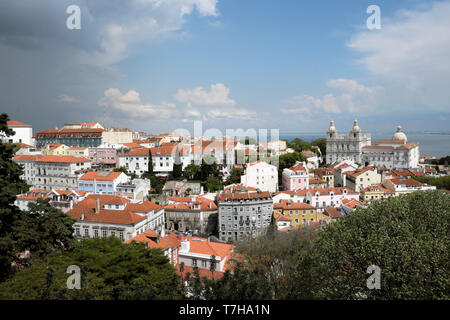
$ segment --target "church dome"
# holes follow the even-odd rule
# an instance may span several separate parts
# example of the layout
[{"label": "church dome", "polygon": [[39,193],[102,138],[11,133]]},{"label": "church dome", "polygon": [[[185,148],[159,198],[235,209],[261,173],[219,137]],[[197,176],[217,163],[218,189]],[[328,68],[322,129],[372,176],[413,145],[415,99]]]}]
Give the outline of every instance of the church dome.
[{"label": "church dome", "polygon": [[394,134],[392,138],[392,140],[402,140],[406,143],[407,142],[407,138],[405,134],[405,133],[402,132],[402,127],[400,125],[397,127],[397,131]]},{"label": "church dome", "polygon": [[358,124],[358,122],[355,118],[354,122],[353,127],[351,131],[354,132],[361,132],[361,130]]},{"label": "church dome", "polygon": [[332,119],[330,122],[330,126],[327,131],[329,132],[327,133],[337,132],[337,130],[334,124],[334,122]]}]

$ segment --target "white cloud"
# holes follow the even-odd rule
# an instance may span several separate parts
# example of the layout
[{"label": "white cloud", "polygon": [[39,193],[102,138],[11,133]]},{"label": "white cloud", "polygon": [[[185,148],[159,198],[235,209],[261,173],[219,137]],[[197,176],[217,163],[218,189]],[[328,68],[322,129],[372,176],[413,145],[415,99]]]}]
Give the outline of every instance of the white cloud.
[{"label": "white cloud", "polygon": [[334,79],[327,82],[327,84],[330,88],[335,89],[338,93],[328,93],[321,97],[316,97],[309,95],[303,95],[295,96],[283,102],[292,107],[288,108],[282,108],[280,113],[287,114],[301,114],[308,115],[326,112],[327,113],[338,113],[347,112],[366,111],[377,104],[379,97],[384,90],[382,86],[368,87],[363,85],[352,79]]},{"label": "white cloud", "polygon": [[171,34],[181,29],[185,21],[185,16],[190,15],[196,10],[202,16],[218,16],[217,5],[218,0],[134,0],[127,15],[123,14],[120,17],[127,16],[127,20],[119,19],[120,23],[110,21],[100,29],[101,43],[101,47],[103,51],[96,52],[95,59],[99,64],[104,64],[109,65],[117,62],[128,56],[130,47],[134,44],[163,37]]},{"label": "white cloud", "polygon": [[393,18],[383,17],[381,30],[359,32],[353,36],[347,45],[362,55],[359,61],[377,80],[389,82],[389,87],[393,90],[390,94],[390,99],[411,109],[413,107],[421,108],[425,106],[437,110],[448,111],[448,101],[450,101],[450,93],[447,87],[450,82],[450,1],[436,1],[414,9],[399,11]]},{"label": "white cloud", "polygon": [[57,100],[59,102],[67,103],[71,103],[78,102],[78,98],[77,100],[75,97],[63,94],[64,95],[60,95]]},{"label": "white cloud", "polygon": [[122,116],[135,119],[144,119],[148,118],[159,119],[167,119],[175,117],[174,111],[176,111],[176,105],[164,102],[158,105],[149,103],[142,103],[138,92],[134,90],[130,90],[123,95],[118,88],[110,88],[104,91],[104,96],[98,101],[98,105],[106,108],[110,108],[113,110],[119,111]]},{"label": "white cloud", "polygon": [[230,90],[223,84],[219,83],[217,84],[211,84],[209,92],[204,90],[203,87],[198,87],[194,89],[190,90],[179,89],[175,95],[175,99],[180,102],[186,103],[190,103],[199,105],[204,106],[231,106],[231,107],[235,105],[235,101],[229,97]]},{"label": "white cloud", "polygon": [[[245,120],[254,119],[256,112],[243,108],[237,108],[234,100],[230,98],[230,89],[223,84],[218,83],[216,84],[211,84],[209,92],[202,87],[198,87],[193,89],[179,89],[174,97],[177,101],[188,104],[185,111],[186,116],[198,118],[202,117],[204,120],[208,118],[215,119],[238,119]],[[195,105],[202,108],[194,109],[191,105]]]},{"label": "white cloud", "polygon": [[239,108],[226,108],[228,109],[222,108],[215,108],[217,109],[213,109],[207,110],[207,115],[212,118],[217,119],[232,119],[247,120],[254,119],[254,118],[256,114],[255,112],[250,110]]}]

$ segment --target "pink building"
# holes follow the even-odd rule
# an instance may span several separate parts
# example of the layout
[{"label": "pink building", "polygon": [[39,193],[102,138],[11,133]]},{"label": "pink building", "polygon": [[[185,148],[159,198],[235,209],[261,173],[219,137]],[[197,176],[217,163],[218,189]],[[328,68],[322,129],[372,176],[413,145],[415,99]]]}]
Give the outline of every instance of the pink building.
[{"label": "pink building", "polygon": [[117,153],[116,149],[112,148],[89,148],[89,157],[91,161],[92,164],[104,164],[115,165],[117,161]]},{"label": "pink building", "polygon": [[298,161],[295,165],[289,168],[285,168],[282,173],[282,183],[284,190],[288,190],[291,191],[307,189],[309,188],[309,173],[307,168],[305,164]]}]

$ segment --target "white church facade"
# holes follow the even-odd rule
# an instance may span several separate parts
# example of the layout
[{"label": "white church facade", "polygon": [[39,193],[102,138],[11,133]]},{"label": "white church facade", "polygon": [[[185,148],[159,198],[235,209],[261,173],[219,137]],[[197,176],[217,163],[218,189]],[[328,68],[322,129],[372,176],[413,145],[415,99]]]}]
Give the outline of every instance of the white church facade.
[{"label": "white church facade", "polygon": [[355,120],[352,128],[348,134],[339,134],[334,124],[334,120],[330,122],[330,126],[327,130],[326,141],[326,163],[333,163],[345,159],[352,160],[357,163],[362,163],[362,148],[371,144],[371,138],[370,134],[362,134],[362,133],[357,120]]},{"label": "white church facade", "polygon": [[327,131],[326,146],[326,159],[327,163],[334,163],[341,160],[348,159],[365,166],[370,165],[380,167],[384,166],[389,169],[402,169],[417,168],[419,161],[419,144],[408,141],[406,135],[402,131],[402,127],[399,125],[391,140],[382,140],[372,142],[370,134],[362,134],[357,121],[355,119],[353,127],[348,135],[339,135],[334,125],[334,121],[330,121],[330,126]]}]

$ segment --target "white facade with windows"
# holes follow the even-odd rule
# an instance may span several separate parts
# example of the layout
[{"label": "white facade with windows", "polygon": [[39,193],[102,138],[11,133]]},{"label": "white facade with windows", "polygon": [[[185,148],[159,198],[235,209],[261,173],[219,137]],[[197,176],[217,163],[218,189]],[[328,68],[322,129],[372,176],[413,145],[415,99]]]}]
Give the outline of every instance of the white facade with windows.
[{"label": "white facade with windows", "polygon": [[363,147],[371,144],[371,138],[370,134],[362,134],[362,133],[357,120],[355,120],[352,128],[349,134],[339,134],[332,120],[326,134],[326,163],[332,163],[344,159],[350,159],[358,163],[362,162],[361,156]]},{"label": "white facade with windows", "polygon": [[262,191],[267,191],[274,192],[278,191],[278,170],[276,166],[260,161],[256,161],[258,162],[251,163],[246,166],[245,173],[241,177],[241,184],[246,187],[253,187],[261,190]]}]

